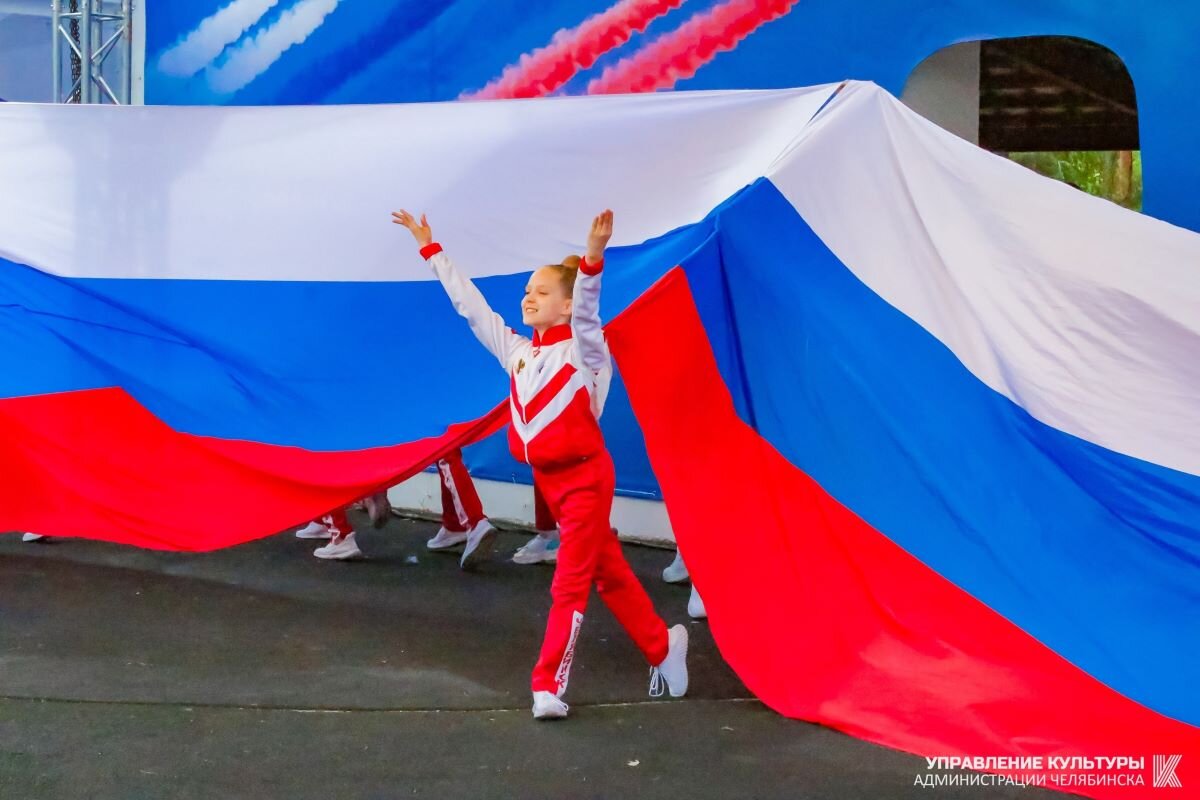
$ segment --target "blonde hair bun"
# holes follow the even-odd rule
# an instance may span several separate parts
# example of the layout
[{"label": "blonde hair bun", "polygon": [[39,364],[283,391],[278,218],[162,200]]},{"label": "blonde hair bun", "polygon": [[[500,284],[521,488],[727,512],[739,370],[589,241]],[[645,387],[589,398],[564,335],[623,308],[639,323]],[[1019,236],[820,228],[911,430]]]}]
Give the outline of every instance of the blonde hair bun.
[{"label": "blonde hair bun", "polygon": [[561,262],[562,266],[571,269],[579,269],[581,262],[581,258],[577,255],[568,255]]}]

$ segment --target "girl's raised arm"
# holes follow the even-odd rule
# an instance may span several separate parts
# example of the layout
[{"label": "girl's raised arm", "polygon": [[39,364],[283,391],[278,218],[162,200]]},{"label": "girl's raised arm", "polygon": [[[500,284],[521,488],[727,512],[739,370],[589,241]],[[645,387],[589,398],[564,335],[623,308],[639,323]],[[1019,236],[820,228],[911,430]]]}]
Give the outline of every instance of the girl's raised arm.
[{"label": "girl's raised arm", "polygon": [[587,253],[580,265],[580,272],[575,283],[572,304],[572,326],[581,356],[586,366],[598,373],[610,364],[610,358],[605,343],[599,311],[599,302],[604,251],[612,233],[613,213],[609,209],[594,218],[588,239]]},{"label": "girl's raised arm", "polygon": [[405,226],[413,235],[421,249],[421,255],[428,261],[459,315],[465,318],[476,337],[499,361],[506,370],[510,368],[514,352],[526,339],[518,335],[505,324],[501,316],[493,311],[475,285],[460,274],[439,244],[433,241],[431,229],[424,214],[418,222],[408,211],[393,212],[393,222]]}]

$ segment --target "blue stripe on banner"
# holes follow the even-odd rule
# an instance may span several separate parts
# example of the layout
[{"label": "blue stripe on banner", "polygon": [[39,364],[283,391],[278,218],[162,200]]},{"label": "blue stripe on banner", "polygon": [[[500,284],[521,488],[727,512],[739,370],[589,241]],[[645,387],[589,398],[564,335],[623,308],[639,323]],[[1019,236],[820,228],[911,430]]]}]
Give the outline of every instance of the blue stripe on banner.
[{"label": "blue stripe on banner", "polygon": [[[495,361],[474,339],[436,282],[363,283],[106,279],[65,279],[0,259],[0,398],[121,386],[167,424],[185,433],[333,451],[388,445],[441,434],[447,424],[477,418],[507,396],[507,379]],[[610,319],[703,241],[710,229],[700,222],[634,247],[612,248],[608,254],[601,314]],[[631,495],[656,497],[659,493],[626,394],[617,381],[602,422],[618,465],[620,490]],[[527,273],[479,279],[478,285],[501,315],[516,322]],[[509,457],[502,436],[480,447],[472,465],[484,477],[528,480],[528,472]]]},{"label": "blue stripe on banner", "polygon": [[[974,377],[942,343],[867,288],[824,245],[771,183],[761,180],[720,216],[717,241],[745,374],[726,373],[727,380],[745,379],[756,429],[786,457],[860,517],[938,572],[1110,687],[1162,713],[1193,724],[1200,724],[1200,637],[1195,636],[1200,603],[1200,478],[1118,454],[1043,424]],[[701,254],[684,265],[690,274],[703,272]]]},{"label": "blue stripe on banner", "polygon": [[0,270],[0,342],[0,396],[18,396],[120,385],[167,424],[184,433],[332,451],[395,444],[441,434],[448,423],[477,418],[506,396],[505,378],[454,313],[439,285],[432,283],[308,283],[241,281],[63,279],[6,262]]}]

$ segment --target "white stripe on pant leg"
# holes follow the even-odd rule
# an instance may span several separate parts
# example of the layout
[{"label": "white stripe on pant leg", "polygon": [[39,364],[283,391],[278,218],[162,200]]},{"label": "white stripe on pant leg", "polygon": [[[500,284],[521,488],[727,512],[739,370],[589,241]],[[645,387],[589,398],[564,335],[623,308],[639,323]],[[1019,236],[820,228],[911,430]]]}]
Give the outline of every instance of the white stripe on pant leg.
[{"label": "white stripe on pant leg", "polygon": [[584,615],[578,611],[574,611],[572,618],[572,628],[564,654],[559,667],[555,675],[555,680],[558,685],[557,695],[561,697],[566,691],[576,643],[581,627]]},{"label": "white stripe on pant leg", "polygon": [[447,488],[451,497],[453,505],[461,527],[465,530],[469,528],[469,519],[461,500],[449,463],[444,459],[438,461],[438,466],[444,484]]}]

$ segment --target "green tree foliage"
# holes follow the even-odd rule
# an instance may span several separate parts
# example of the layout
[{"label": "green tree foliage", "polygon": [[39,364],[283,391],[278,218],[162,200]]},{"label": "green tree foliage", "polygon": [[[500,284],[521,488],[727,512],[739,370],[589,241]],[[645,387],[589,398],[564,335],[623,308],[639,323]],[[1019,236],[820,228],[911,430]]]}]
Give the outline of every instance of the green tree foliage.
[{"label": "green tree foliage", "polygon": [[1042,152],[1008,153],[1009,158],[1045,176],[1071,184],[1093,195],[1107,199],[1131,209],[1140,211],[1142,207],[1142,168],[1140,151],[1076,151],[1072,152]]}]

